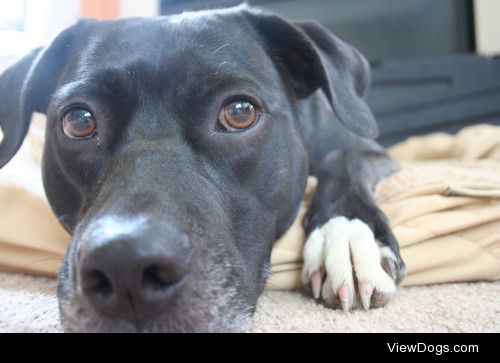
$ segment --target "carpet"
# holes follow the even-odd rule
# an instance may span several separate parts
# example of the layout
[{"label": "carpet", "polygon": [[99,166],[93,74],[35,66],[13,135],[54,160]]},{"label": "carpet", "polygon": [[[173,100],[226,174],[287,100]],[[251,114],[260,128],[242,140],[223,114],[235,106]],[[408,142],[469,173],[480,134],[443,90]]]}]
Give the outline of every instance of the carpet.
[{"label": "carpet", "polygon": [[[387,307],[366,312],[358,311],[347,313],[326,308],[299,292],[266,291],[260,299],[255,317],[249,331],[254,333],[289,332],[500,332],[500,282],[480,282],[403,288],[399,290],[398,295]],[[33,277],[24,275],[0,273],[0,332],[29,333],[52,332],[61,332],[58,316],[55,279]]]}]

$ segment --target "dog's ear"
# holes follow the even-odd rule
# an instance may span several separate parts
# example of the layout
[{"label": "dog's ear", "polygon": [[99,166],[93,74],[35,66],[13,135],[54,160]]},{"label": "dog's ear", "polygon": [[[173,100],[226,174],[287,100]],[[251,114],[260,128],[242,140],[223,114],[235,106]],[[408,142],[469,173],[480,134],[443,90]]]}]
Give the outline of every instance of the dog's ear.
[{"label": "dog's ear", "polygon": [[64,31],[47,47],[36,49],[2,73],[0,77],[0,125],[3,135],[0,146],[0,168],[7,164],[20,148],[29,128],[31,117],[34,112],[46,113],[50,101],[64,69],[73,45],[73,38],[79,26],[78,24]]},{"label": "dog's ear", "polygon": [[378,127],[374,117],[364,99],[365,93],[369,86],[370,80],[370,70],[369,65],[365,58],[355,49],[335,36],[324,27],[315,22],[302,22],[292,23],[276,15],[249,11],[248,15],[264,42],[268,52],[290,82],[298,97],[305,98],[318,89],[322,89],[339,119],[348,129],[360,136],[372,138],[378,136]]}]

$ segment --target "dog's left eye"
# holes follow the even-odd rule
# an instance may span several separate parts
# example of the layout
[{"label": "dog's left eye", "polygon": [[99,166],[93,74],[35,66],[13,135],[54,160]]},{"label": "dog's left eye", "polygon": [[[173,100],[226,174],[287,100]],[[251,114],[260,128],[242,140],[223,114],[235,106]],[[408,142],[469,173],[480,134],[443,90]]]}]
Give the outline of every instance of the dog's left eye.
[{"label": "dog's left eye", "polygon": [[249,101],[239,100],[240,101],[235,101],[228,104],[222,108],[219,114],[219,122],[227,131],[241,131],[248,129],[256,124],[260,115],[256,106]]},{"label": "dog's left eye", "polygon": [[72,139],[85,139],[93,137],[96,133],[97,125],[96,121],[93,115],[89,110],[82,108],[75,108],[66,113],[62,121],[62,125],[64,133],[66,136]]}]

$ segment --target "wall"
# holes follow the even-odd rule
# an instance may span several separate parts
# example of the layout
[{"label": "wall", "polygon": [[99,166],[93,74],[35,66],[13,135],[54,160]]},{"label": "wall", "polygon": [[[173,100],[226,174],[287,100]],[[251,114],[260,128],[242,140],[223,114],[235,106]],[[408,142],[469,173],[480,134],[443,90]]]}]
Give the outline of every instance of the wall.
[{"label": "wall", "polygon": [[[26,19],[26,33],[33,47],[43,45],[47,43],[62,30],[76,23],[81,15],[88,15],[84,6],[82,6],[82,0],[28,0]],[[151,16],[158,15],[159,9],[159,0],[121,0],[121,3],[116,10],[106,6],[101,9],[94,16],[109,18],[113,13],[117,12],[119,16],[123,17],[140,16]],[[93,0],[95,4],[103,3],[108,0]]]},{"label": "wall", "polygon": [[160,0],[121,0],[121,7],[120,16],[125,17],[129,17],[142,16],[140,17],[154,16],[158,15],[160,6]]},{"label": "wall", "polygon": [[78,19],[80,12],[80,0],[28,0],[26,19],[26,34],[36,46],[41,45],[46,43],[63,29],[74,24]]},{"label": "wall", "polygon": [[103,20],[118,17],[120,8],[120,0],[81,0],[81,16],[86,17],[91,17],[101,19]]},{"label": "wall", "polygon": [[476,44],[479,53],[489,55],[500,54],[500,0],[475,0],[474,4],[476,28]]}]

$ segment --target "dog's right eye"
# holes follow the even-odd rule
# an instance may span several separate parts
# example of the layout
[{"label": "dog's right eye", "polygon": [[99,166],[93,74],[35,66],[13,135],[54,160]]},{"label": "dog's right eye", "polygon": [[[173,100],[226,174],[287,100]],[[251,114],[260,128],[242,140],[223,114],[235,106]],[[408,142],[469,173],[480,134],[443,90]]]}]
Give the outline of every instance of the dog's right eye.
[{"label": "dog's right eye", "polygon": [[95,119],[93,115],[89,110],[82,108],[74,108],[65,114],[62,121],[62,127],[65,135],[72,139],[87,139],[92,137],[96,134],[97,124]]}]

